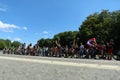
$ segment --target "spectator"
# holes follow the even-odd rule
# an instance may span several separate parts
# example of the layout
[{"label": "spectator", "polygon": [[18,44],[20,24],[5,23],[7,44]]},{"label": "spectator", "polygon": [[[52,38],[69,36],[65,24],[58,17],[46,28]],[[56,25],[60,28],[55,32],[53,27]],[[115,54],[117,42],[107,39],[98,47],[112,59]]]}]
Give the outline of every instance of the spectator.
[{"label": "spectator", "polygon": [[80,48],[79,53],[80,58],[83,58],[84,48],[84,46],[81,42],[80,45],[79,50]]},{"label": "spectator", "polygon": [[110,42],[107,42],[107,60],[111,60],[112,58],[113,47],[114,43],[113,44],[113,39],[111,39]]}]

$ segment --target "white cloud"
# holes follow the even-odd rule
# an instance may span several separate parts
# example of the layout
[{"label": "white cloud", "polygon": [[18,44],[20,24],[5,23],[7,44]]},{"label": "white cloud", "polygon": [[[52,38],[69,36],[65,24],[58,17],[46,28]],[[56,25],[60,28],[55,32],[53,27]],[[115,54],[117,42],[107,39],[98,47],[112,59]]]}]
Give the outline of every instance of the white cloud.
[{"label": "white cloud", "polygon": [[27,30],[29,28],[25,27],[20,27],[13,24],[11,24],[3,23],[1,20],[0,23],[0,30],[4,31],[5,32],[13,32],[14,29],[20,29]]},{"label": "white cloud", "polygon": [[0,22],[0,28],[6,29],[13,28],[19,28],[19,27],[13,24],[9,24],[3,23],[1,20]]},{"label": "white cloud", "polygon": [[25,30],[29,29],[27,27],[23,27],[24,31]]},{"label": "white cloud", "polygon": [[43,31],[43,34],[48,34],[48,32],[47,31]]},{"label": "white cloud", "polygon": [[5,32],[13,32],[13,29],[18,29],[21,28],[13,24],[2,23],[4,22],[0,21],[0,30],[1,30]]},{"label": "white cloud", "polygon": [[21,39],[20,38],[16,38],[13,40],[17,41],[21,41]]},{"label": "white cloud", "polygon": [[2,8],[0,6],[0,12],[6,12],[7,10],[8,9]]}]

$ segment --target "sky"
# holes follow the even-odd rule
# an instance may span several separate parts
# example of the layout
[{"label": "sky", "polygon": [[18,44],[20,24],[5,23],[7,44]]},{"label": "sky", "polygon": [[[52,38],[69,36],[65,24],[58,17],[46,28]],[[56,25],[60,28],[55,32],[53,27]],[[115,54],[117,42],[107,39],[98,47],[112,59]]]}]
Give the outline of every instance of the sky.
[{"label": "sky", "polygon": [[106,10],[113,11],[120,10],[120,5],[119,7],[120,1],[120,0],[0,0],[0,39],[9,39],[12,41],[21,41],[19,42],[28,44],[31,43],[35,44],[39,39],[44,38],[53,38],[55,34],[56,34],[67,31],[78,31],[79,28],[82,23],[86,18],[88,16],[96,12],[101,12],[102,10]]}]

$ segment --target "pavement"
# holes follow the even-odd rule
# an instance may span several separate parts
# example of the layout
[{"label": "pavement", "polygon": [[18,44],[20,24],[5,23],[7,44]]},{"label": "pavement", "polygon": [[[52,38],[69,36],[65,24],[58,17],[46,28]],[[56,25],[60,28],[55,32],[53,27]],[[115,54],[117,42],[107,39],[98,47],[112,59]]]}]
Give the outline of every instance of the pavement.
[{"label": "pavement", "polygon": [[111,60],[113,61],[103,60],[85,59],[80,59],[62,58],[49,57],[31,56],[14,55],[8,54],[2,54],[2,52],[0,52],[0,80],[120,80],[120,75],[119,77],[120,71],[120,63],[119,61]]}]

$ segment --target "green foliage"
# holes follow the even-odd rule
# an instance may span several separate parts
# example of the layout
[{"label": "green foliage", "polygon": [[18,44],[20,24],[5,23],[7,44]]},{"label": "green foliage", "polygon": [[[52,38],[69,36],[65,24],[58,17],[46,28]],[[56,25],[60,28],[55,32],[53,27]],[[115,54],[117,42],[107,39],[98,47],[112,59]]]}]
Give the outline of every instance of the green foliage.
[{"label": "green foliage", "polygon": [[9,48],[17,48],[22,44],[20,42],[16,41],[15,41],[12,43],[9,39],[3,40],[5,39],[0,39],[0,49]]},{"label": "green foliage", "polygon": [[46,46],[44,47],[50,47],[52,43],[52,39],[43,39],[43,38],[39,40],[38,43],[40,47]]},{"label": "green foliage", "polygon": [[11,44],[12,48],[17,48],[22,44],[20,42],[16,41],[15,41]]},{"label": "green foliage", "polygon": [[1,39],[0,40],[0,50],[5,48],[6,46],[5,41]]},{"label": "green foliage", "polygon": [[75,38],[79,38],[79,42],[81,42],[85,44],[89,38],[96,37],[97,39],[97,41],[98,43],[110,41],[108,40],[113,39],[116,45],[119,46],[120,46],[120,10],[112,12],[110,12],[107,10],[103,10],[99,13],[96,13],[98,12],[89,15],[86,19],[84,22],[83,20],[83,22],[79,28],[79,31],[68,31],[62,32],[58,34],[55,35],[53,39],[41,39],[38,41],[40,46],[48,46],[50,44],[54,44],[52,43],[56,40],[60,40],[59,41],[61,45],[61,46],[70,45],[70,44]]},{"label": "green foliage", "polygon": [[119,36],[120,30],[120,26],[119,28],[120,24],[120,18],[119,20],[120,16],[120,11],[110,12],[108,10],[104,10],[100,13],[96,13],[92,14],[89,16],[87,18],[82,24],[79,29],[80,34],[81,38],[84,38],[82,39],[86,42],[89,38],[94,37],[96,37],[99,43],[102,41],[106,42],[107,41],[112,38],[113,39],[115,40],[115,43],[119,41],[117,40],[120,40],[120,34]]},{"label": "green foliage", "polygon": [[7,40],[4,40],[7,48],[10,48],[12,43],[11,42],[9,39],[5,39]]},{"label": "green foliage", "polygon": [[57,37],[60,41],[61,46],[63,46],[70,45],[70,41],[71,42],[76,38],[76,34],[79,32],[76,31],[67,31],[60,33],[54,36],[54,40],[56,40]]},{"label": "green foliage", "polygon": [[66,32],[62,32],[60,33],[55,35],[53,39],[43,39],[43,38],[39,40],[38,41],[39,46],[43,47],[44,46],[49,46],[47,47],[51,46],[50,47],[55,45],[55,40],[59,40],[59,41],[62,47],[63,46],[70,45],[70,41],[71,43],[76,37],[76,33],[77,35],[78,31],[64,31]]}]

